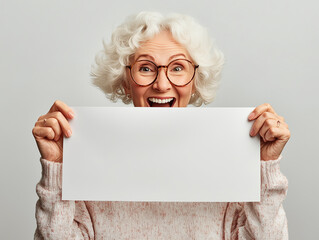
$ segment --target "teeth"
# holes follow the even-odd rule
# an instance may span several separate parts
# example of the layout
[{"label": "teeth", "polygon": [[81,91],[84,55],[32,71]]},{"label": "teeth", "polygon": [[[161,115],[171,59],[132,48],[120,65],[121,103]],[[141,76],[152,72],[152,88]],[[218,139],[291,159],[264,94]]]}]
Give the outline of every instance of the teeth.
[{"label": "teeth", "polygon": [[164,99],[150,98],[149,99],[150,101],[154,103],[158,103],[162,104],[167,103],[173,100],[173,98]]}]

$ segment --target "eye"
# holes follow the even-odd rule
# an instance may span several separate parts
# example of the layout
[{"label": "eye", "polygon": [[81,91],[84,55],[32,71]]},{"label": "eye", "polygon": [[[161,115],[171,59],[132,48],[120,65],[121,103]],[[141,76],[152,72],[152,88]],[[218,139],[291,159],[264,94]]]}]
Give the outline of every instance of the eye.
[{"label": "eye", "polygon": [[181,66],[173,66],[175,67],[171,70],[178,72],[178,71],[182,71],[183,69],[183,67]]},{"label": "eye", "polygon": [[144,73],[151,73],[156,71],[155,65],[154,67],[153,65],[148,63],[144,63],[142,62],[141,64],[137,65],[137,68],[139,72]]},{"label": "eye", "polygon": [[149,72],[152,70],[148,67],[140,67],[139,71],[144,72]]}]

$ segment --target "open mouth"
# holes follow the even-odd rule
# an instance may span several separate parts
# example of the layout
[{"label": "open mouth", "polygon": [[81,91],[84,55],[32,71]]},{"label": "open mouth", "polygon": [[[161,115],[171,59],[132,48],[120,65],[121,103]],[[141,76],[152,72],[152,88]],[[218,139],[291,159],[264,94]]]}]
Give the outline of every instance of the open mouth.
[{"label": "open mouth", "polygon": [[177,99],[173,97],[169,98],[159,98],[151,97],[147,99],[148,105],[151,107],[171,107],[175,104],[176,100]]}]

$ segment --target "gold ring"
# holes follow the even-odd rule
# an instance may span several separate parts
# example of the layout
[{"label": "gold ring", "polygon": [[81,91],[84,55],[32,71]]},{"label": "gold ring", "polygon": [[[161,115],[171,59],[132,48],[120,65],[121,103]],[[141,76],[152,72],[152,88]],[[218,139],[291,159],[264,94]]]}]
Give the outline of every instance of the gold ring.
[{"label": "gold ring", "polygon": [[278,119],[277,124],[277,128],[281,127],[280,126],[280,121]]}]

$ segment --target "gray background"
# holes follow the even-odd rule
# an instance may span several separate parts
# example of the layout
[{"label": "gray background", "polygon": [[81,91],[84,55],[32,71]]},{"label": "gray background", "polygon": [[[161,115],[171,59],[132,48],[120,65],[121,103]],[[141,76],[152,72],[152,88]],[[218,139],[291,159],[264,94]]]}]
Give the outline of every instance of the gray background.
[{"label": "gray background", "polygon": [[31,132],[37,118],[48,111],[54,100],[60,99],[70,105],[85,106],[124,106],[120,103],[110,103],[99,90],[92,86],[89,79],[90,66],[93,61],[95,53],[102,47],[101,38],[109,39],[112,31],[127,15],[144,10],[155,10],[163,13],[178,12],[192,15],[207,28],[227,58],[221,85],[216,100],[208,107],[244,107],[257,106],[266,102],[270,103],[278,114],[285,117],[292,135],[283,153],[281,169],[289,181],[289,190],[284,205],[288,218],[290,239],[311,239],[319,235],[318,220],[318,193],[317,189],[319,160],[317,156],[318,115],[318,73],[319,51],[317,1],[257,1],[253,0],[241,1],[136,1],[46,1],[42,0],[16,1],[6,1],[0,0],[0,23],[1,37],[0,41],[1,105],[0,143],[1,149],[0,183],[1,187],[0,231],[1,239],[31,239],[36,227],[35,216],[35,204],[38,199],[34,188],[40,177],[41,171],[38,151]]}]

